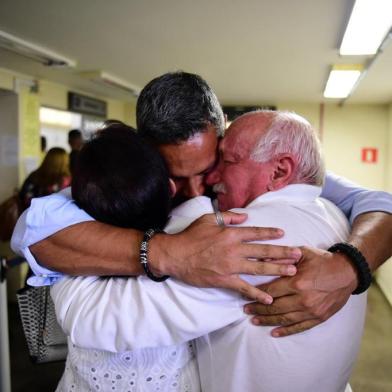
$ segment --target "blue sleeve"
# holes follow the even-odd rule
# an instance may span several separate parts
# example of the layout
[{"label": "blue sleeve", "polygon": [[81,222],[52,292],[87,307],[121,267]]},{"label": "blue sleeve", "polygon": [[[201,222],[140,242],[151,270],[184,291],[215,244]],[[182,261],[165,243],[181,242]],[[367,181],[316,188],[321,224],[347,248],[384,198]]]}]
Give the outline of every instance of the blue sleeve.
[{"label": "blue sleeve", "polygon": [[28,247],[44,239],[69,226],[79,223],[93,220],[93,218],[76,206],[71,197],[70,187],[66,189],[58,193],[49,196],[33,199],[30,208],[24,212],[17,222],[11,241],[11,246],[14,251],[24,257],[35,275],[28,279],[28,283],[33,286],[49,285],[55,282],[64,275],[48,269],[40,265],[30,251]]},{"label": "blue sleeve", "polygon": [[392,195],[387,192],[370,190],[359,186],[358,185],[343,178],[328,172],[322,192],[321,196],[329,200],[342,210],[352,224],[356,217],[361,214],[369,212],[382,211],[380,212],[392,213]]}]

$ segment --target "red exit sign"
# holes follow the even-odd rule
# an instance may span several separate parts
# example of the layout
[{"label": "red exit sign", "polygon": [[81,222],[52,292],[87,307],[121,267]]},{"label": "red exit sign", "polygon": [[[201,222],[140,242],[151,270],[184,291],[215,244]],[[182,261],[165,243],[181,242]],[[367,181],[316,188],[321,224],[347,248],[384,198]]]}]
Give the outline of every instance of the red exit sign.
[{"label": "red exit sign", "polygon": [[377,148],[365,147],[367,148],[362,148],[361,158],[362,162],[367,163],[377,163],[378,159],[378,150]]}]

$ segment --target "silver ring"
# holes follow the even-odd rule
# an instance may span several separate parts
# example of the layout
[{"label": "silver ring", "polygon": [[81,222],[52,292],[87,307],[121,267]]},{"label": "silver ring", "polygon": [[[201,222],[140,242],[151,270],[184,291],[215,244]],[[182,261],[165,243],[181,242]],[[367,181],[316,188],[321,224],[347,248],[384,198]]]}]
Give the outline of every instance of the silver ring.
[{"label": "silver ring", "polygon": [[223,218],[222,213],[218,210],[215,211],[215,215],[216,221],[218,226],[225,227],[224,219]]}]

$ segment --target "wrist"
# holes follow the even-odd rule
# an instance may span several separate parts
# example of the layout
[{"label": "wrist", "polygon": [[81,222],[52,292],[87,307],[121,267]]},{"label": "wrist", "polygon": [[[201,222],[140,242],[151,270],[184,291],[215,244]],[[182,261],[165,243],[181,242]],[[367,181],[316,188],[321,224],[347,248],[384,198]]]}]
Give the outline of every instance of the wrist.
[{"label": "wrist", "polygon": [[152,272],[156,275],[172,275],[169,270],[167,261],[168,259],[166,250],[167,242],[169,235],[165,233],[158,233],[150,240],[149,247],[149,265]]},{"label": "wrist", "polygon": [[357,279],[358,283],[352,294],[360,294],[367,290],[371,284],[372,278],[371,272],[368,264],[365,258],[359,249],[352,245],[348,243],[343,242],[341,243],[337,243],[332,246],[328,249],[330,252],[335,253],[343,254],[349,259],[351,264],[356,271]]},{"label": "wrist", "polygon": [[346,283],[346,287],[352,292],[357,288],[359,283],[359,279],[358,274],[352,262],[348,256],[342,253],[333,253],[333,256],[336,261],[338,261],[340,271],[343,276],[343,278]]},{"label": "wrist", "polygon": [[161,230],[152,228],[144,232],[143,239],[141,243],[139,259],[145,273],[148,278],[156,282],[163,282],[169,278],[169,275],[158,275],[151,269],[150,256],[149,248],[151,239],[157,234],[162,232]]}]

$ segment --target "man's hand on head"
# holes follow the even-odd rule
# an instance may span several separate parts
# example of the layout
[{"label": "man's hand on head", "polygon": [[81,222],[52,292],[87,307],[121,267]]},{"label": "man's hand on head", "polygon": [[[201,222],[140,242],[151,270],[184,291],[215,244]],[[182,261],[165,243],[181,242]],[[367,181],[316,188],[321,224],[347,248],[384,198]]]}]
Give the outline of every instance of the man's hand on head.
[{"label": "man's hand on head", "polygon": [[258,303],[253,303],[245,305],[245,312],[256,316],[251,320],[255,325],[272,326],[277,325],[281,326],[272,331],[273,337],[281,337],[305,331],[325,321],[342,308],[346,303],[358,284],[356,272],[350,261],[342,254],[304,247],[302,251],[303,256],[297,266],[297,274],[292,277],[285,277],[279,278],[268,284],[263,285],[258,288],[274,297],[273,305],[266,305]]},{"label": "man's hand on head", "polygon": [[[183,232],[173,235],[157,235],[151,240],[150,253],[151,267],[155,273],[167,274],[187,283],[199,287],[215,287],[232,289],[251,299],[264,303],[272,303],[272,297],[259,288],[254,287],[240,278],[238,274],[288,276],[296,274],[296,267],[290,264],[296,263],[301,255],[299,248],[249,243],[251,241],[269,240],[279,238],[284,234],[281,230],[273,228],[247,227],[224,227],[218,226],[214,214],[207,214],[198,219]],[[222,214],[226,226],[243,223],[248,215],[226,212]],[[275,262],[265,262],[264,259],[272,260]],[[256,261],[250,259],[261,260]]]}]

